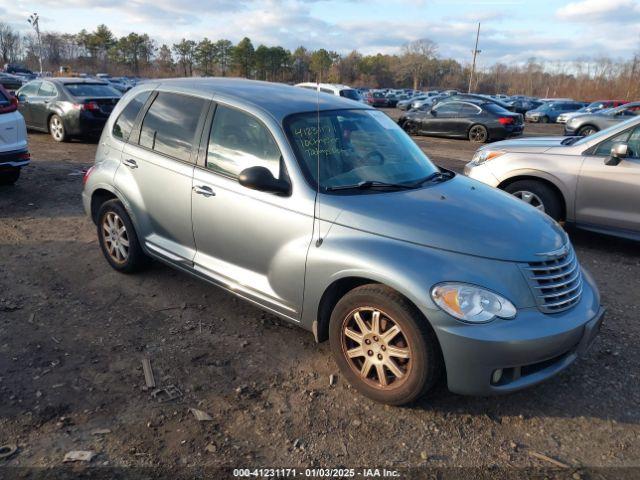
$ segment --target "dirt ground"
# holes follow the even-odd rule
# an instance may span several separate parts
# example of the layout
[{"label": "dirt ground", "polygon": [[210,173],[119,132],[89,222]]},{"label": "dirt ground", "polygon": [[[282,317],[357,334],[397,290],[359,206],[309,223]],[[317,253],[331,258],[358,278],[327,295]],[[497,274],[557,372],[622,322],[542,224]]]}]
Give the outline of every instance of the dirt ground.
[{"label": "dirt ground", "polygon": [[[225,292],[158,264],[142,275],[128,276],[115,273],[100,254],[94,225],[85,217],[81,206],[82,170],[92,165],[96,144],[79,142],[56,144],[48,135],[35,133],[29,135],[33,161],[15,187],[0,188],[0,444],[18,444],[18,452],[0,462],[0,466],[52,467],[61,465],[65,452],[89,449],[97,454],[89,466],[224,467],[412,467],[553,468],[566,463],[568,478],[598,478],[606,472],[640,474],[640,253],[639,244],[581,232],[570,232],[581,262],[596,276],[608,313],[600,336],[586,357],[555,378],[533,389],[503,397],[477,398],[452,395],[441,385],[414,407],[392,408],[371,402],[354,391],[339,374],[327,344],[316,345],[311,334],[288,325]],[[460,171],[476,149],[467,141],[420,137],[415,140],[437,164]],[[146,390],[141,362],[143,356],[149,356],[158,386],[176,385],[183,394],[179,399],[160,403]],[[526,126],[526,134],[560,134],[558,125]],[[189,407],[207,411],[212,421],[197,422]],[[601,467],[626,467],[619,470],[584,470]],[[331,374],[336,375],[335,386],[328,381]]]}]

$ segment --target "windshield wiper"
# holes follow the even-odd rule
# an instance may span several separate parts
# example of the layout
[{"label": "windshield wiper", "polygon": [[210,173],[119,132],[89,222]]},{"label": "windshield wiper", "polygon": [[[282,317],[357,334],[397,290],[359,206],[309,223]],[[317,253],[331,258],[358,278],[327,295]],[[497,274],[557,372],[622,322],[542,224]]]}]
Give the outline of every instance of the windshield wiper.
[{"label": "windshield wiper", "polygon": [[332,186],[326,188],[327,191],[333,191],[355,189],[364,190],[376,188],[386,188],[407,189],[411,189],[416,188],[415,184],[400,184],[383,182],[381,181],[366,180],[355,184]]},{"label": "windshield wiper", "polygon": [[412,187],[416,188],[427,182],[432,181],[442,181],[450,179],[454,176],[453,172],[448,171],[438,171],[434,172],[426,177],[423,178],[412,184]]}]

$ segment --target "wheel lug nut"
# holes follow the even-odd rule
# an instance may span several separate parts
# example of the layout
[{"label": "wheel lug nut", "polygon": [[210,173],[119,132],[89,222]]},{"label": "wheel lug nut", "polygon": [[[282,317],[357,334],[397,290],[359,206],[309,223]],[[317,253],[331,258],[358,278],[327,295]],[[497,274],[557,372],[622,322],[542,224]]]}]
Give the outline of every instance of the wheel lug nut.
[{"label": "wheel lug nut", "polygon": [[386,351],[386,346],[382,345],[381,348],[382,351]]},{"label": "wheel lug nut", "polygon": [[369,356],[373,356],[373,352],[374,351],[370,350],[367,352]]},{"label": "wheel lug nut", "polygon": [[377,357],[379,360],[382,360],[383,358],[382,354],[378,354]]},{"label": "wheel lug nut", "polygon": [[378,342],[378,338],[379,337],[375,336],[373,338],[375,342]]},{"label": "wheel lug nut", "polygon": [[366,339],[365,342],[368,346],[371,342],[369,339]]}]

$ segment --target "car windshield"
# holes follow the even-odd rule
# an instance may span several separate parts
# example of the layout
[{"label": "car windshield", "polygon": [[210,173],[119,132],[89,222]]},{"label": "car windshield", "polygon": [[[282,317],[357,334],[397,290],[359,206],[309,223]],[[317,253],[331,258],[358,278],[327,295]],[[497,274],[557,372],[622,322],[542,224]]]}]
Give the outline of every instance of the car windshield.
[{"label": "car windshield", "polygon": [[69,91],[70,94],[76,97],[119,97],[121,94],[117,90],[110,86],[102,84],[80,83],[74,84],[65,84],[65,88]]},{"label": "car windshield", "polygon": [[340,96],[350,99],[355,100],[360,100],[360,96],[356,90],[352,89],[345,89],[340,91]]},{"label": "car windshield", "polygon": [[405,132],[389,117],[384,112],[369,110],[334,110],[330,111],[294,114],[286,118],[284,124],[286,132],[294,148],[305,175],[315,188],[317,184],[323,192],[337,187],[367,182],[410,185],[440,171]]}]

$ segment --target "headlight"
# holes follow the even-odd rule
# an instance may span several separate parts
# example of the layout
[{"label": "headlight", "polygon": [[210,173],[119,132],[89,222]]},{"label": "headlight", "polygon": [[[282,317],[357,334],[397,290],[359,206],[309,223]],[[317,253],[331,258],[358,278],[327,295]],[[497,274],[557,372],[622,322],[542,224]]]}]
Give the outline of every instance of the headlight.
[{"label": "headlight", "polygon": [[472,162],[477,165],[483,164],[487,161],[497,158],[505,154],[507,152],[497,150],[485,149],[481,149],[476,152],[472,158]]},{"label": "headlight", "polygon": [[441,283],[432,288],[431,295],[435,303],[446,312],[463,322],[476,323],[486,323],[497,317],[505,319],[515,318],[516,308],[510,301],[499,295],[487,290],[473,285],[461,283]]}]

